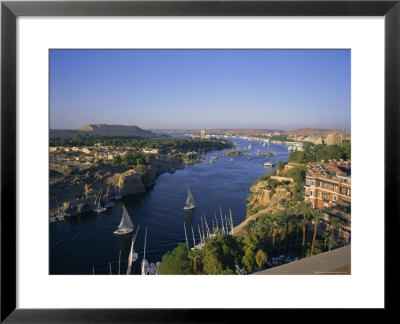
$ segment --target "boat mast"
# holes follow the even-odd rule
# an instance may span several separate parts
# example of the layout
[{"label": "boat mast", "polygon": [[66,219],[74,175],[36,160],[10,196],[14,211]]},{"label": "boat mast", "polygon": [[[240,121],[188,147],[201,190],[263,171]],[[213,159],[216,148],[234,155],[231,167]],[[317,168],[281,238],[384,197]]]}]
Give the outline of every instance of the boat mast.
[{"label": "boat mast", "polygon": [[207,238],[210,234],[210,232],[209,227],[207,222],[205,212],[204,214],[204,220],[206,228],[207,234]]},{"label": "boat mast", "polygon": [[199,223],[198,226],[199,235],[201,243],[203,243],[203,240],[202,239]]},{"label": "boat mast", "polygon": [[215,210],[214,213],[215,219],[217,231],[219,230],[218,222]]},{"label": "boat mast", "polygon": [[133,261],[132,260],[134,248],[134,243],[136,239],[139,227],[141,226],[139,224],[136,231],[137,232],[133,235],[132,240],[131,247],[129,255],[128,260],[127,274],[131,274],[131,266]]},{"label": "boat mast", "polygon": [[221,220],[222,232],[225,233],[224,224],[223,219],[221,205],[220,207],[220,214]]},{"label": "boat mast", "polygon": [[233,236],[234,233],[234,227],[232,213],[231,209],[229,209],[230,214],[231,226],[231,230]]},{"label": "boat mast", "polygon": [[145,237],[144,250],[144,254],[143,259],[145,259],[146,247],[147,233],[147,228],[146,226]]},{"label": "boat mast", "polygon": [[118,275],[120,275],[120,268],[121,254],[121,249],[119,252],[119,264],[118,271]]},{"label": "boat mast", "polygon": [[101,198],[102,189],[100,189],[98,200],[98,206],[96,207],[100,208]]},{"label": "boat mast", "polygon": [[184,229],[186,241],[186,243],[188,246],[189,249],[189,245],[187,235],[185,221],[184,223]]},{"label": "boat mast", "polygon": [[203,241],[205,237],[204,233],[204,230],[203,219],[201,215],[201,219],[202,231],[203,237],[202,235],[203,239]]},{"label": "boat mast", "polygon": [[194,233],[193,228],[193,226],[191,226],[192,233],[194,246],[196,246]]}]

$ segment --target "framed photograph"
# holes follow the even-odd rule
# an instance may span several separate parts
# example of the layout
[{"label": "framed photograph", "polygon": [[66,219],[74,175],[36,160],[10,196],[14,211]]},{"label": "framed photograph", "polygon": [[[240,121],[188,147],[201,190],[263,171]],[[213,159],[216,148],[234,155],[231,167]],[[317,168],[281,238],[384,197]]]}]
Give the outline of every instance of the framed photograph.
[{"label": "framed photograph", "polygon": [[[194,321],[209,320],[211,308],[213,320],[224,321],[238,311],[293,308],[391,308],[389,280],[396,280],[388,264],[396,253],[390,239],[398,235],[398,223],[388,215],[398,215],[399,110],[400,4],[396,1],[128,1],[124,2],[92,1],[3,1],[1,7],[2,45],[1,158],[1,320],[9,323],[39,321],[57,322]],[[329,301],[314,298],[311,287],[329,287]]]}]

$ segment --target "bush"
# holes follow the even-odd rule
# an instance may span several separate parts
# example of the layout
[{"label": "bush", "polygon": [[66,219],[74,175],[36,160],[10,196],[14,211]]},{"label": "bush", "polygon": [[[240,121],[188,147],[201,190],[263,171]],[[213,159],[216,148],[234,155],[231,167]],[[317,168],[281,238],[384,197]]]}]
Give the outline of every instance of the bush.
[{"label": "bush", "polygon": [[285,162],[279,161],[277,164],[277,169],[281,171],[282,170],[283,170],[286,164]]},{"label": "bush", "polygon": [[242,254],[242,250],[240,245],[233,236],[225,234],[218,236],[215,238],[206,242],[204,249],[204,253],[203,262],[204,271],[208,274],[235,274],[236,266],[238,264]]},{"label": "bush", "polygon": [[168,251],[162,258],[162,262],[158,269],[160,274],[193,274],[191,269],[190,264],[188,257],[188,248],[187,244],[180,243],[172,252]]}]

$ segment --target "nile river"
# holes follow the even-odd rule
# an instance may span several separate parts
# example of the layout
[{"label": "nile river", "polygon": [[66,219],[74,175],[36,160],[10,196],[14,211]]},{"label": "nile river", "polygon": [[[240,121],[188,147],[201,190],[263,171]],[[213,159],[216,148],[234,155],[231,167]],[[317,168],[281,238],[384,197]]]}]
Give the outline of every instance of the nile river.
[{"label": "nile river", "polygon": [[[209,152],[205,155],[207,163],[199,163],[179,169],[174,173],[165,173],[157,178],[154,187],[143,194],[124,197],[113,207],[100,214],[92,212],[68,218],[63,222],[50,223],[50,274],[92,274],[94,269],[96,274],[110,274],[109,262],[111,263],[112,273],[117,275],[119,266],[119,254],[121,250],[121,274],[126,273],[127,261],[131,243],[132,235],[114,235],[113,232],[121,221],[122,204],[125,205],[135,227],[140,226],[134,250],[139,254],[139,259],[132,265],[132,274],[140,274],[140,262],[143,257],[145,229],[147,227],[147,236],[146,259],[150,262],[158,262],[166,252],[175,248],[179,242],[185,243],[184,222],[186,222],[189,244],[193,245],[191,226],[193,226],[196,244],[199,242],[198,223],[201,227],[201,215],[205,214],[210,228],[216,211],[219,221],[220,206],[223,214],[229,216],[229,208],[232,212],[234,227],[244,220],[249,189],[253,182],[277,167],[264,167],[264,162],[288,161],[288,146],[270,143],[270,151],[277,154],[268,158],[261,156],[257,158],[256,154],[259,147],[263,153],[268,150],[268,144],[264,146],[257,142],[241,139],[230,139],[238,145],[234,149],[251,154],[249,161],[247,156],[233,156],[234,162],[230,162],[230,157],[222,154],[233,149]],[[187,195],[188,185],[193,195],[196,203],[195,209],[190,211],[183,210]],[[219,156],[217,163],[209,163],[211,156]],[[249,144],[253,145],[250,150],[245,149]]]}]

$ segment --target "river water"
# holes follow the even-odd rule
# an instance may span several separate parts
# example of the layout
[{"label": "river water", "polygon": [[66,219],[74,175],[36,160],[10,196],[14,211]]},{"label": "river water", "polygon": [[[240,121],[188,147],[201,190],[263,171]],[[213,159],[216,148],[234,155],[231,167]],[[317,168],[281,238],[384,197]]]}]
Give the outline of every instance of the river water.
[{"label": "river water", "polygon": [[[193,226],[196,244],[199,243],[198,224],[201,229],[201,215],[205,214],[210,228],[215,220],[215,212],[220,226],[220,207],[223,215],[228,215],[231,209],[234,226],[242,222],[246,214],[246,207],[249,188],[259,177],[275,169],[278,161],[288,161],[289,152],[286,145],[270,143],[270,151],[277,154],[268,158],[261,156],[257,158],[256,154],[259,148],[266,153],[269,144],[264,145],[248,140],[236,138],[231,139],[236,145],[235,149],[251,154],[249,161],[248,156],[233,156],[234,162],[229,161],[231,157],[222,154],[233,149],[209,152],[205,155],[207,163],[199,163],[176,170],[173,174],[166,173],[159,176],[153,188],[142,194],[124,197],[113,207],[100,214],[91,212],[68,218],[63,222],[49,223],[50,261],[50,274],[92,274],[94,269],[95,274],[110,274],[110,267],[113,274],[117,274],[120,268],[121,275],[126,273],[128,257],[133,234],[123,235],[113,235],[121,219],[122,204],[124,204],[136,228],[140,226],[135,244],[135,252],[139,253],[139,258],[132,266],[132,274],[140,274],[140,264],[143,257],[145,232],[147,226],[146,260],[157,263],[166,252],[172,250],[181,242],[185,243],[184,221],[186,225],[189,243],[193,247],[193,241],[191,227]],[[190,211],[183,210],[189,186],[196,203],[195,209]],[[274,167],[264,167],[266,161],[276,162]],[[209,163],[211,156],[218,156],[217,163]],[[119,267],[119,256],[121,250],[121,264]],[[251,150],[245,149],[251,144]]]}]

